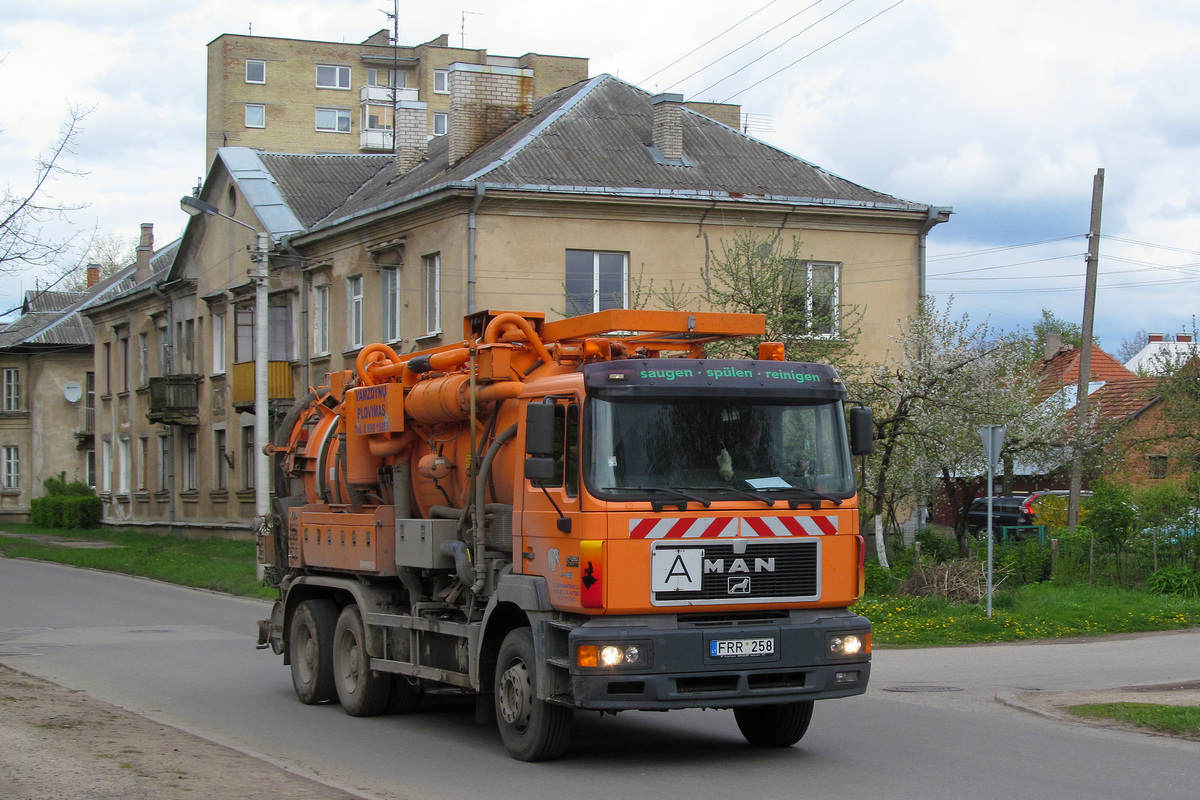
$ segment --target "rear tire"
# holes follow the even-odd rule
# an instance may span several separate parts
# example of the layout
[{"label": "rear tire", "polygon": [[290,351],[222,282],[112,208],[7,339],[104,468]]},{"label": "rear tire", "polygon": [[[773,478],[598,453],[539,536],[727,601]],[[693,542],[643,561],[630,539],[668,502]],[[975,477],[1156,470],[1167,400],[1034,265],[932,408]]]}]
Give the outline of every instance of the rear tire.
[{"label": "rear tire", "polygon": [[792,746],[803,738],[810,724],[814,702],[810,700],[784,704],[759,706],[734,709],[735,719],[739,729],[750,745],[758,747],[785,747]]},{"label": "rear tire", "polygon": [[497,724],[505,746],[514,758],[528,762],[551,760],[562,754],[568,744],[572,719],[572,709],[539,699],[536,695],[536,680],[538,665],[531,630],[526,627],[514,629],[506,636],[500,649],[495,672],[494,690]]},{"label": "rear tire", "polygon": [[362,717],[380,715],[386,709],[391,691],[392,678],[390,674],[370,670],[370,657],[365,646],[365,633],[360,613],[355,605],[348,605],[342,611],[338,619],[333,639],[333,671],[337,695],[344,710],[352,716]]},{"label": "rear tire", "polygon": [[333,670],[333,640],[338,617],[337,607],[332,601],[325,599],[312,599],[300,603],[293,614],[288,641],[289,657],[294,688],[298,697],[303,703],[311,705],[330,702],[336,699]]}]

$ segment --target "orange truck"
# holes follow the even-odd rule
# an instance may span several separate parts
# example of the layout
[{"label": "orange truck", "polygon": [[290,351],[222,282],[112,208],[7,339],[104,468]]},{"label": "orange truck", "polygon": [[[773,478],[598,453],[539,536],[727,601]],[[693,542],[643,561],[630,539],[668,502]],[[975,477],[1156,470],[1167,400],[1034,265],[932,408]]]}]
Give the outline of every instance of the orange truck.
[{"label": "orange truck", "polygon": [[815,700],[862,694],[870,677],[870,622],[849,609],[863,593],[865,547],[859,525],[852,456],[870,452],[871,410],[848,405],[845,386],[830,366],[784,361],[781,343],[759,343],[757,360],[707,358],[705,349],[718,341],[763,335],[763,316],[619,309],[555,321],[536,313],[482,311],[466,317],[461,342],[403,356],[382,343],[363,348],[353,370],[337,373],[290,409],[270,450],[275,458],[275,515],[259,537],[259,560],[280,592],[269,619],[259,621],[259,646],[285,656],[298,698],[309,704],[337,701],[355,717],[413,710],[426,692],[451,690],[474,694],[479,719],[495,719],[505,746],[517,760],[557,758],[567,746],[574,711],[731,709],[745,739],[757,746],[791,746],[806,733]]}]

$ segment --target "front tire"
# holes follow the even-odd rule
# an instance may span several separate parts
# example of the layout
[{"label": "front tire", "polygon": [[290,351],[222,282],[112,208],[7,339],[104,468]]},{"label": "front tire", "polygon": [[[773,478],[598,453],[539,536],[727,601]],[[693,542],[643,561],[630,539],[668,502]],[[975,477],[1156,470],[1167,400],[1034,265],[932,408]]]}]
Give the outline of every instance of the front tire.
[{"label": "front tire", "polygon": [[514,629],[506,636],[500,649],[495,674],[494,691],[497,722],[504,745],[515,759],[529,762],[551,760],[562,754],[569,740],[573,709],[538,699],[536,693],[536,678],[538,666],[531,630],[526,627]]},{"label": "front tire", "polygon": [[814,702],[810,700],[791,703],[740,708],[734,708],[734,714],[738,727],[750,745],[758,747],[785,747],[792,746],[803,738],[810,724]]},{"label": "front tire", "polygon": [[325,599],[305,600],[297,606],[291,622],[288,642],[290,667],[295,691],[301,702],[311,705],[330,702],[336,699],[333,670],[333,640],[338,617],[337,607],[332,601]]},{"label": "front tire", "polygon": [[348,605],[342,611],[337,621],[333,639],[333,674],[338,698],[344,710],[352,716],[360,717],[380,715],[386,709],[391,691],[391,675],[370,670],[370,657],[366,649],[364,628],[360,613],[355,605]]}]

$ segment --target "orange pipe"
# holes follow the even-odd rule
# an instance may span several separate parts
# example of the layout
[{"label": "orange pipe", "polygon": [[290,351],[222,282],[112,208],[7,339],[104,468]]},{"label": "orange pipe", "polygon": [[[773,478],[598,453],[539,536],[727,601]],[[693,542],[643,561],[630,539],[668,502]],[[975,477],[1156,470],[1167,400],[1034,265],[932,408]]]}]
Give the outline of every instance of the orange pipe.
[{"label": "orange pipe", "polygon": [[485,330],[484,343],[491,344],[498,342],[503,329],[515,327],[525,334],[528,342],[545,365],[553,362],[553,358],[533,328],[525,318],[512,312],[498,314],[490,323]]},{"label": "orange pipe", "polygon": [[[356,370],[360,383],[364,385],[376,385],[376,378],[386,377],[382,372],[387,366],[396,364],[399,359],[398,355],[390,346],[383,344],[371,344],[363,348],[359,353],[356,359]],[[385,366],[376,366],[381,364]]]}]

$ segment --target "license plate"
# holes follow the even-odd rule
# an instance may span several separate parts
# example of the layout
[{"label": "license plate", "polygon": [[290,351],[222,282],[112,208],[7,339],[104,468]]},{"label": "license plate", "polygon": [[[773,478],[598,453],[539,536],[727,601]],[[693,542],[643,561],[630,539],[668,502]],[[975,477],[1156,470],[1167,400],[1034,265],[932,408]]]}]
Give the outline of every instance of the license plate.
[{"label": "license plate", "polygon": [[773,655],[775,651],[775,638],[752,638],[750,639],[736,639],[714,640],[710,641],[710,657],[744,657]]}]

